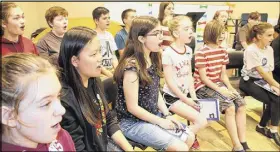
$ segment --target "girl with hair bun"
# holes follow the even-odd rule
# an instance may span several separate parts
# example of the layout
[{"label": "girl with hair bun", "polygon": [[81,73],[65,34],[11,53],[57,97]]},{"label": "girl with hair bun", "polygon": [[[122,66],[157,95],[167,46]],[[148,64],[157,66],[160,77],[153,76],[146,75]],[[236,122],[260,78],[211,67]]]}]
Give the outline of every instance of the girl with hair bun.
[{"label": "girl with hair bun", "polygon": [[[244,53],[244,64],[242,72],[243,79],[240,80],[240,89],[246,92],[247,94],[264,103],[267,105],[264,111],[260,123],[256,127],[256,131],[270,138],[274,139],[275,143],[280,147],[280,138],[278,132],[280,112],[280,104],[279,100],[280,90],[279,84],[273,77],[272,72],[274,69],[274,63],[273,50],[270,44],[273,40],[273,36],[274,30],[272,25],[268,23],[262,23],[253,26],[250,32],[250,39],[253,43],[248,46]],[[276,94],[274,94],[260,87],[253,82],[257,80],[262,80],[266,81],[271,88]],[[271,120],[271,125],[268,129],[267,126],[269,120]]]}]

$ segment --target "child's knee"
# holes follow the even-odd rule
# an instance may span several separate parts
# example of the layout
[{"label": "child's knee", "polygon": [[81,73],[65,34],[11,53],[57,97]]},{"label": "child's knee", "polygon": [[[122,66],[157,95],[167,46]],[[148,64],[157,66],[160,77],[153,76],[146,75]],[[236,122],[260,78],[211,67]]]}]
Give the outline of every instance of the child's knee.
[{"label": "child's knee", "polygon": [[225,110],[225,114],[229,116],[234,116],[235,114],[235,106],[231,106],[229,107]]},{"label": "child's knee", "polygon": [[191,147],[195,140],[195,134],[193,132],[189,132],[189,134],[187,140],[185,142],[189,145],[187,146]]},{"label": "child's knee", "polygon": [[205,128],[206,127],[208,123],[206,118],[202,116],[198,117],[197,121],[200,126],[200,128]]},{"label": "child's knee", "polygon": [[246,107],[247,106],[243,105],[239,107],[238,108],[238,112],[240,112],[244,113],[246,111]]}]

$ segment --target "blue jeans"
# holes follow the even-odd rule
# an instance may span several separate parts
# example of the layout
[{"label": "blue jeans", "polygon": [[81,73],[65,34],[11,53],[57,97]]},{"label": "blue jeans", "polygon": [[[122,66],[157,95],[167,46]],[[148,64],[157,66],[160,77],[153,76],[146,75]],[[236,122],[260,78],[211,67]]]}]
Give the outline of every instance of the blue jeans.
[{"label": "blue jeans", "polygon": [[171,145],[173,142],[177,142],[181,139],[184,143],[186,141],[189,135],[190,130],[187,126],[183,124],[184,128],[185,129],[177,131],[173,130],[166,130],[156,125],[143,121],[138,121],[131,119],[127,119],[125,120],[121,120],[119,124],[122,131],[125,136],[130,139],[143,145],[151,147],[157,150],[166,150],[170,144]]},{"label": "blue jeans", "polygon": [[123,150],[109,137],[108,138],[107,151],[113,151],[117,152],[115,151],[121,152],[125,151]]}]

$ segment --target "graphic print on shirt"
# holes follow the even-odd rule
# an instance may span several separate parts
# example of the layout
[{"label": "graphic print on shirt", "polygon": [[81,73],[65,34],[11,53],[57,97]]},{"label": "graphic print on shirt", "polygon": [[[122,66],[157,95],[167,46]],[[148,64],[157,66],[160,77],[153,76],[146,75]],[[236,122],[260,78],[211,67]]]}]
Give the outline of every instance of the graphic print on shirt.
[{"label": "graphic print on shirt", "polygon": [[179,83],[176,84],[180,85],[179,84],[182,86],[178,86],[180,90],[184,93],[186,93],[187,90],[186,89],[185,82],[186,84],[186,78],[189,74],[190,68],[190,60],[186,60],[188,59],[184,60],[180,60],[182,61],[176,63],[174,67],[175,67],[176,71],[176,73],[177,79]]},{"label": "graphic print on shirt", "polygon": [[105,108],[103,104],[102,100],[99,94],[97,94],[97,101],[95,100],[92,101],[99,107],[98,109],[101,113],[101,118],[102,116],[101,120],[99,120],[95,125],[96,129],[96,133],[99,137],[102,133],[103,131],[103,128],[102,127],[106,125],[106,117]]},{"label": "graphic print on shirt", "polygon": [[265,66],[267,63],[267,58],[263,58],[262,61],[262,66]]},{"label": "graphic print on shirt", "polygon": [[108,40],[104,40],[106,41],[100,41],[101,45],[102,59],[102,63],[103,67],[106,67],[104,68],[109,69],[113,67],[112,64],[113,52],[110,46],[110,44]]},{"label": "graphic print on shirt", "polygon": [[51,142],[49,146],[49,151],[63,151],[63,146],[56,140],[55,140]]}]

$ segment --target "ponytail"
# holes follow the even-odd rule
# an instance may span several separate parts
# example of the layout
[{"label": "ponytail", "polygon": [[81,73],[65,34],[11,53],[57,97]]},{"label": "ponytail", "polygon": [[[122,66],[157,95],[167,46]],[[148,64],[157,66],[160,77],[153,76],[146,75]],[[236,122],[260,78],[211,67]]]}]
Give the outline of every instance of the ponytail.
[{"label": "ponytail", "polygon": [[253,42],[254,39],[257,39],[257,35],[261,35],[264,34],[267,29],[270,29],[274,27],[269,23],[263,22],[262,22],[258,24],[253,26],[250,30],[249,35],[249,42]]}]

